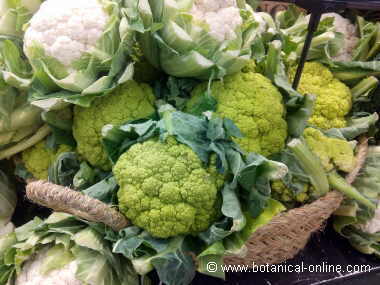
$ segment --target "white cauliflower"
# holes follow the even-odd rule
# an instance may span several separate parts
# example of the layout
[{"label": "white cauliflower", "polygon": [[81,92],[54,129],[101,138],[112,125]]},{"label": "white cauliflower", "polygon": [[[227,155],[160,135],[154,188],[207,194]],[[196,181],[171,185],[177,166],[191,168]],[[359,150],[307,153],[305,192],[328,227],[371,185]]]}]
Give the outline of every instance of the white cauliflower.
[{"label": "white cauliflower", "polygon": [[60,269],[52,270],[45,274],[42,274],[40,268],[41,270],[42,265],[46,260],[49,247],[45,247],[36,254],[23,265],[23,269],[20,274],[16,277],[15,285],[39,285],[43,284],[54,285],[81,285],[83,284],[80,280],[76,279],[75,274],[77,270],[78,266],[76,261],[70,262]]},{"label": "white cauliflower", "polygon": [[356,26],[347,19],[336,13],[327,13],[322,16],[322,20],[328,17],[334,17],[334,23],[335,31],[344,34],[344,45],[339,52],[333,59],[337,61],[349,61],[352,59],[352,55],[353,51],[357,44],[359,40]]},{"label": "white cauliflower", "polygon": [[192,8],[191,13],[196,19],[200,21],[204,21],[208,24],[209,28],[209,33],[219,41],[229,40],[237,37],[235,32],[236,28],[242,24],[243,20],[240,14],[240,10],[237,5],[236,0],[195,0]]},{"label": "white cauliflower", "polygon": [[259,24],[258,29],[259,34],[261,34],[265,32],[275,35],[277,31],[276,30],[276,25],[271,15],[265,12],[254,12],[253,15],[254,20]]},{"label": "white cauliflower", "polygon": [[102,5],[96,0],[48,0],[43,3],[38,11],[31,20],[29,26],[26,31],[24,40],[25,44],[24,47],[26,55],[32,57],[31,52],[29,49],[35,42],[41,45],[46,55],[56,59],[68,68],[72,63],[80,58],[85,52],[89,52],[95,48],[97,42],[101,36],[108,21],[109,15],[104,10]]}]

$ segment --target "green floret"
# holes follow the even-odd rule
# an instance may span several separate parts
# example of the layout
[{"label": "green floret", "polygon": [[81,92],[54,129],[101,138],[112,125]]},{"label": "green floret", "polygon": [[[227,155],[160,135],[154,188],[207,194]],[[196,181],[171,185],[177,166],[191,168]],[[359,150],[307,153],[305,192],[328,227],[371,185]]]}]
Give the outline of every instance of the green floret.
[{"label": "green floret", "polygon": [[155,112],[154,105],[154,96],[151,88],[145,84],[139,84],[133,81],[130,81],[119,87],[108,96],[102,97],[96,100],[89,108],[85,108],[77,106],[74,109],[74,116],[73,135],[77,142],[77,150],[80,155],[91,164],[105,170],[110,170],[112,166],[108,159],[101,142],[101,130],[104,125],[109,124],[121,124],[128,121],[143,118],[150,116]]},{"label": "green floret", "polygon": [[42,180],[48,180],[48,171],[49,167],[58,157],[62,153],[72,151],[72,147],[65,145],[60,145],[56,151],[53,150],[46,147],[46,140],[40,142],[32,147],[22,152],[22,159],[25,166],[28,171],[32,174],[34,178]]},{"label": "green floret", "polygon": [[355,159],[353,147],[347,141],[340,139],[327,137],[320,131],[316,129],[312,128],[307,128],[304,132],[304,137],[308,146],[312,151],[316,155],[317,155],[326,171],[330,171],[336,169],[346,172],[350,172],[355,166]]},{"label": "green floret", "polygon": [[[309,124],[325,130],[333,128],[341,128],[346,127],[347,122],[345,117],[350,111],[352,107],[352,95],[350,89],[344,84],[334,77],[328,68],[317,62],[308,62],[305,66],[298,89],[301,94],[312,94],[316,96],[316,101],[313,114],[309,120]],[[290,78],[294,78],[296,68],[290,69]]]},{"label": "green floret", "polygon": [[[234,140],[246,151],[255,152],[267,156],[281,151],[284,147],[287,136],[287,124],[285,120],[285,109],[281,94],[269,79],[260,74],[251,72],[253,65],[246,69],[247,72],[242,72],[229,76],[225,77],[223,81],[216,81],[212,83],[211,88],[212,95],[218,101],[216,112],[219,116],[233,120],[245,136]],[[192,94],[194,96],[188,101],[187,109],[190,110],[197,102],[207,89],[207,83],[196,86]]]},{"label": "green floret", "polygon": [[272,195],[273,199],[275,199],[281,202],[287,206],[287,208],[293,208],[306,203],[310,201],[311,195],[313,191],[313,186],[309,184],[303,184],[303,188],[299,191],[295,191],[289,188],[280,180],[271,183]]},{"label": "green floret", "polygon": [[[289,172],[288,176],[281,180],[276,181],[271,184],[272,192],[274,198],[284,203],[290,208],[304,204],[310,201],[314,198],[319,197],[326,193],[329,189],[329,182],[329,177],[337,170],[348,172],[352,171],[355,166],[356,162],[353,148],[348,141],[340,139],[328,137],[319,130],[312,128],[306,128],[303,134],[304,142],[297,142],[293,141],[289,146],[297,159],[297,162],[288,162]],[[326,173],[330,173],[328,178]]]},{"label": "green floret", "polygon": [[189,147],[179,143],[170,136],[165,142],[150,140],[140,144],[136,144],[120,157],[115,166],[113,172],[120,186],[118,195],[120,210],[136,225],[146,230],[154,237],[165,238],[183,234],[193,234],[206,230],[217,217],[219,213],[218,208],[220,182],[220,176],[214,171],[209,171],[203,167],[201,160]]}]

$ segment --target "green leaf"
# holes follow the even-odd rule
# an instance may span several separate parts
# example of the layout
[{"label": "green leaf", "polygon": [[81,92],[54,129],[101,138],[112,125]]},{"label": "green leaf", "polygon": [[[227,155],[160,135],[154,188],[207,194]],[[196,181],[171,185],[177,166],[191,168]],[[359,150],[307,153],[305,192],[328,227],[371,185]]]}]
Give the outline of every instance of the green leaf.
[{"label": "green leaf", "polygon": [[51,271],[59,269],[63,267],[68,264],[74,260],[74,256],[72,255],[70,251],[66,250],[62,245],[56,245],[51,248],[47,251],[46,255],[40,270],[41,274],[45,275]]},{"label": "green leaf", "polygon": [[58,156],[58,157],[54,162],[49,168],[48,172],[49,180],[53,183],[64,186],[72,186],[74,177],[80,168],[80,164],[76,152],[64,152]]},{"label": "green leaf", "polygon": [[347,125],[346,127],[338,129],[331,129],[325,132],[327,135],[334,136],[343,137],[348,140],[352,140],[363,134],[367,133],[371,128],[373,128],[378,121],[379,117],[377,113],[374,113],[374,114],[363,117],[353,117],[348,120]]},{"label": "green leaf", "polygon": [[267,206],[271,194],[270,181],[274,180],[278,180],[282,178],[287,174],[288,170],[287,166],[285,164],[272,161],[260,155],[251,153],[247,159],[246,166],[242,169],[238,175],[238,181],[242,188],[243,193],[242,194],[246,199],[243,204],[252,217],[258,217]]},{"label": "green leaf", "polygon": [[110,177],[103,180],[82,191],[84,194],[91,197],[99,200],[107,204],[113,204],[116,199],[116,195],[118,188],[117,182],[116,181],[114,177]]}]

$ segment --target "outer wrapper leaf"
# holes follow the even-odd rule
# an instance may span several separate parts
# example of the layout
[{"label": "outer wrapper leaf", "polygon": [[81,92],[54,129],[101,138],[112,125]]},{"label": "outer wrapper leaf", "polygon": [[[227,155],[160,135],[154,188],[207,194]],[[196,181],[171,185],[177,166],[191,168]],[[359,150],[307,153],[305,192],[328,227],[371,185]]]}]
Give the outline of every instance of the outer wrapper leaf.
[{"label": "outer wrapper leaf", "polygon": [[108,284],[113,285],[138,284],[138,279],[127,260],[118,255],[112,254],[108,242],[104,240],[104,227],[99,227],[95,224],[87,224],[70,215],[59,213],[54,213],[47,220],[43,221],[37,218],[21,227],[16,229],[14,233],[0,239],[0,248],[5,250],[0,252],[0,272],[3,272],[0,279],[0,284],[14,284],[14,277],[23,270],[23,263],[32,258],[33,254],[48,248],[45,259],[40,268],[44,273],[61,268],[74,260],[78,266],[75,275],[77,279],[87,284],[87,283],[104,285]]},{"label": "outer wrapper leaf", "polygon": [[128,7],[127,14],[130,23],[130,27],[139,33],[138,38],[145,56],[152,65],[164,71],[170,75],[178,77],[189,77],[202,79],[217,78],[240,71],[251,57],[251,43],[259,35],[258,26],[253,17],[253,10],[244,1],[240,1],[240,9],[243,20],[243,24],[236,29],[237,38],[220,42],[208,33],[205,23],[197,21],[191,16],[190,12],[193,4],[193,0],[187,1],[143,0],[137,4],[133,2],[127,3]]},{"label": "outer wrapper leaf", "polygon": [[[367,254],[373,254],[380,256],[379,244],[380,240],[380,232],[375,227],[367,225],[371,220],[378,218],[374,215],[374,211],[352,200],[347,199],[343,203],[340,208],[336,211],[334,219],[334,227],[337,232],[348,239],[352,246],[361,252]],[[380,156],[379,147],[375,146],[369,148],[368,154],[365,165],[361,172],[353,184],[362,195],[371,200],[378,203],[380,196],[379,186],[380,182],[378,171],[380,160]],[[380,211],[376,208],[376,212]]]},{"label": "outer wrapper leaf", "polygon": [[27,23],[32,16],[38,9],[43,0],[19,0],[15,1],[9,0],[2,0],[0,3],[0,34],[4,34],[10,36],[15,36],[20,37],[23,33],[23,24]]}]

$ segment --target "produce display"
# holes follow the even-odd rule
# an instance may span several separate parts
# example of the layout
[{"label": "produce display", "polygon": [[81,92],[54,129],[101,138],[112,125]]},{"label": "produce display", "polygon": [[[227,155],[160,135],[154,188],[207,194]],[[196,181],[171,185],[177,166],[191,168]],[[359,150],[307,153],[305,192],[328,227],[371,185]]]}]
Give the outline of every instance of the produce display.
[{"label": "produce display", "polygon": [[[148,274],[155,269],[161,282],[170,285],[190,285],[197,272],[225,279],[221,266],[231,257],[248,258],[254,236],[276,227],[276,219],[336,193],[340,199],[323,220],[333,212],[333,228],[361,252],[379,256],[380,216],[380,166],[379,131],[380,23],[358,11],[324,14],[314,36],[299,86],[294,90],[292,83],[306,38],[310,16],[294,6],[273,15],[257,10],[259,1],[229,0],[68,0],[20,1],[0,0],[0,285],[39,284],[95,285],[150,284]],[[208,262],[214,262],[219,268],[214,273],[207,270]],[[27,199],[40,206],[31,206]]]}]

